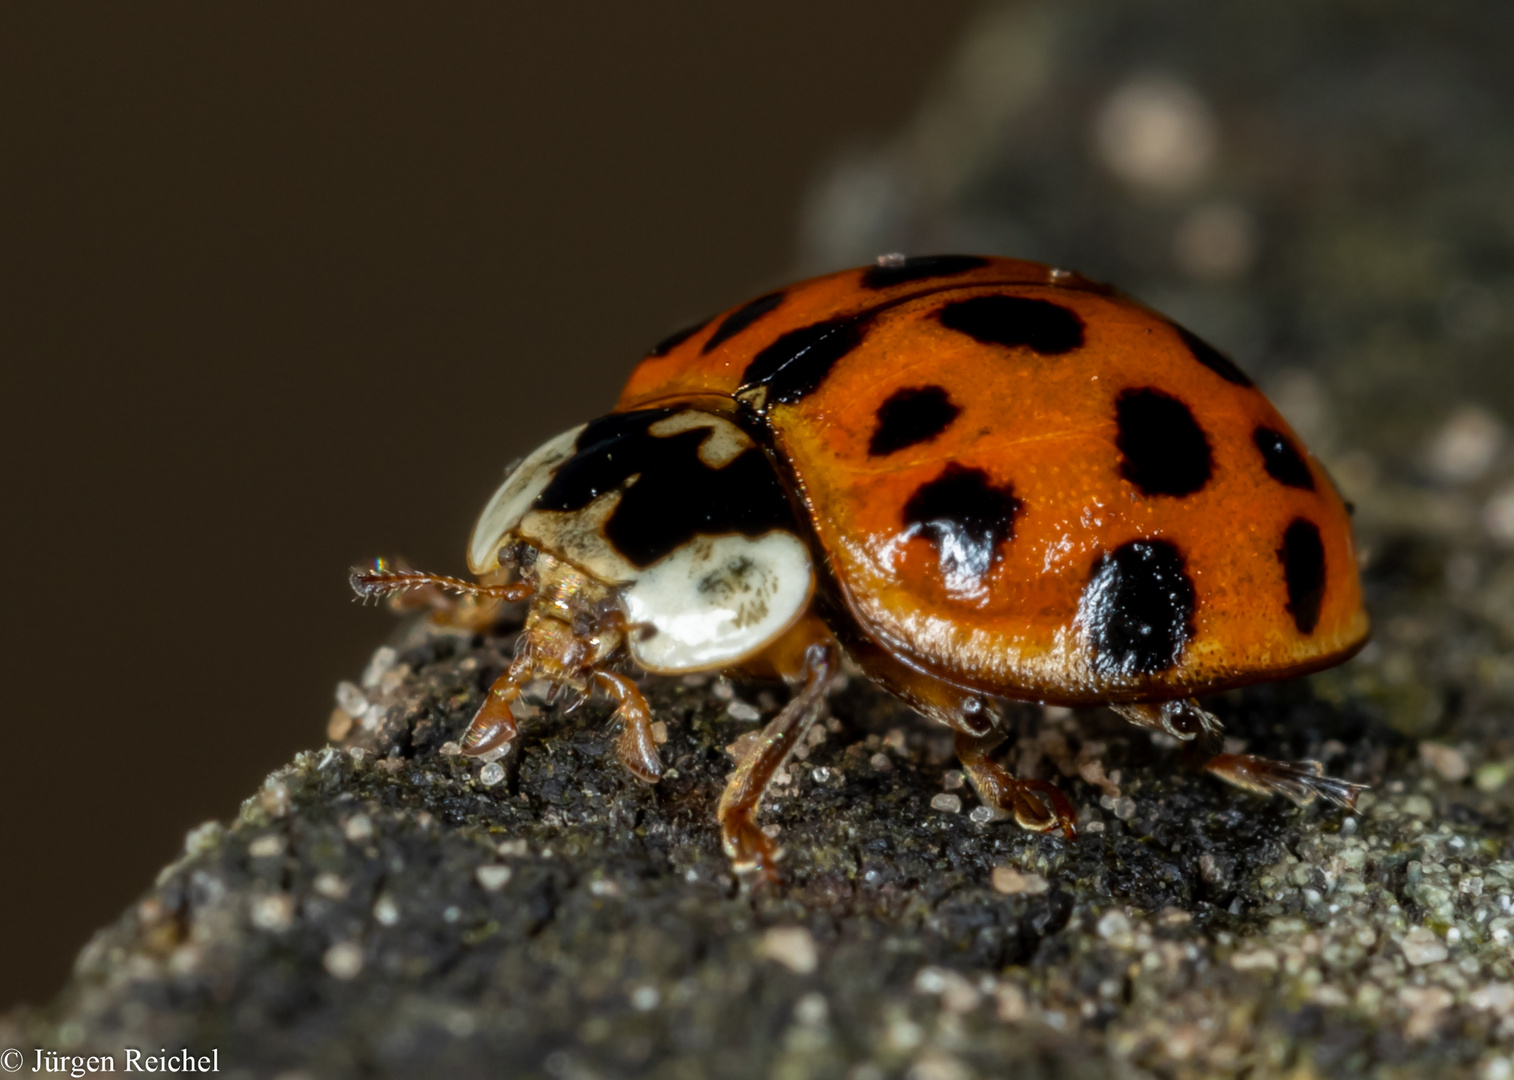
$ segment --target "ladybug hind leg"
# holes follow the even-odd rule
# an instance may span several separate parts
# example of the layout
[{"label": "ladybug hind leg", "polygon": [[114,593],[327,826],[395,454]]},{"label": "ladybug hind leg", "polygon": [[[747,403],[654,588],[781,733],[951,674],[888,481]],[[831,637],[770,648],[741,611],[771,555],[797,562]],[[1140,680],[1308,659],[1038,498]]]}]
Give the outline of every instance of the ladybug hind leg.
[{"label": "ladybug hind leg", "polygon": [[[1364,786],[1325,775],[1322,764],[1316,761],[1284,762],[1253,755],[1221,753],[1207,757],[1201,766],[1203,770],[1231,784],[1260,794],[1283,795],[1299,806],[1308,806],[1320,798],[1348,810],[1353,808]],[[1224,732],[1219,720],[1192,699],[1158,703],[1116,704],[1110,706],[1114,711],[1139,727],[1162,732],[1196,747],[1216,744]]]},{"label": "ladybug hind leg", "polygon": [[1285,762],[1244,754],[1220,754],[1212,757],[1202,766],[1204,770],[1238,787],[1264,794],[1281,794],[1300,806],[1308,806],[1321,798],[1346,810],[1352,810],[1365,786],[1325,775],[1322,764],[1317,761]]}]

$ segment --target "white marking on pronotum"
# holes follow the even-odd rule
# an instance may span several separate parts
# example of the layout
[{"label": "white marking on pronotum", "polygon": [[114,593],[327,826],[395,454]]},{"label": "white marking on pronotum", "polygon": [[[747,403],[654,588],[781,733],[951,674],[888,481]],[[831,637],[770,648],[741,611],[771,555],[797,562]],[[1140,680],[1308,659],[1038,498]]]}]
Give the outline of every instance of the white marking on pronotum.
[{"label": "white marking on pronotum", "polygon": [[646,670],[661,673],[679,673],[728,667],[759,652],[786,631],[805,611],[815,586],[809,550],[799,538],[781,529],[752,538],[731,534],[693,539],[640,573],[622,592],[628,622],[648,627],[653,632],[628,635],[632,657]]},{"label": "white marking on pronotum", "polygon": [[498,549],[503,538],[517,526],[534,501],[549,484],[560,466],[574,455],[577,438],[586,425],[580,425],[546,442],[524,460],[506,479],[487,504],[473,530],[468,549],[469,569],[476,574],[488,573],[498,568]]},{"label": "white marking on pronotum", "polygon": [[704,428],[710,432],[698,446],[698,455],[702,463],[713,469],[721,469],[754,445],[749,436],[733,423],[721,417],[697,410],[684,410],[656,422],[647,429],[655,437],[669,437],[685,431]]}]

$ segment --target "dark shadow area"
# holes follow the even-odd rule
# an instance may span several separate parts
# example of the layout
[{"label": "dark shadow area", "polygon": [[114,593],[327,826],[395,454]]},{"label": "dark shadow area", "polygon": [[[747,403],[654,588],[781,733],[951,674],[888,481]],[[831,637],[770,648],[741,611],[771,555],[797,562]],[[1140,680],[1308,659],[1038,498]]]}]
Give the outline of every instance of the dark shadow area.
[{"label": "dark shadow area", "polygon": [[213,8],[45,4],[0,13],[1,64],[4,377],[0,421],[7,506],[2,563],[13,571],[5,629],[7,778],[0,795],[8,950],[0,970],[0,1005],[51,997],[85,939],[139,893],[196,822],[227,817],[264,774],[301,748],[320,746],[336,679],[357,670],[385,630],[351,604],[344,577],[349,564],[384,552],[458,571],[470,522],[507,462],[555,432],[606,410],[634,361],[665,333],[789,277],[799,204],[809,176],[840,142],[899,124],[958,35],[967,4],[940,4],[593,5],[473,4],[430,10],[387,4]]}]

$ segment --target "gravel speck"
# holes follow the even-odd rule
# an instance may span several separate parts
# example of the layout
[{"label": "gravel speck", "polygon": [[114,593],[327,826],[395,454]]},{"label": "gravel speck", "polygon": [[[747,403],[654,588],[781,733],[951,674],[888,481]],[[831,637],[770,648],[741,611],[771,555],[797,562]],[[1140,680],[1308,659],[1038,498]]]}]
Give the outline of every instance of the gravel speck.
[{"label": "gravel speck", "polygon": [[776,961],[797,974],[811,974],[816,970],[818,963],[818,954],[815,942],[809,930],[804,927],[772,927],[763,936],[760,947],[761,954],[767,958]]},{"label": "gravel speck", "polygon": [[360,945],[352,942],[340,942],[327,949],[323,956],[323,966],[328,973],[337,979],[348,980],[356,978],[362,971],[364,964],[363,950]]}]

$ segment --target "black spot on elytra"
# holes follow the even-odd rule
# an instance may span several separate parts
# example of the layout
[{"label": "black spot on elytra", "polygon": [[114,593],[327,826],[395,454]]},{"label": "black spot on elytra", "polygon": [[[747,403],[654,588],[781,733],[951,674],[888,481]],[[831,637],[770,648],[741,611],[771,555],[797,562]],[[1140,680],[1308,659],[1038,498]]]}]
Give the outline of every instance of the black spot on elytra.
[{"label": "black spot on elytra", "polygon": [[662,357],[699,331],[707,324],[709,320],[705,320],[675,332],[662,339],[647,353],[647,357]]},{"label": "black spot on elytra", "polygon": [[1252,380],[1228,357],[1198,337],[1182,327],[1174,324],[1174,328],[1195,358],[1202,364],[1229,382],[1237,385],[1249,387],[1253,385]]},{"label": "black spot on elytra", "polygon": [[1145,494],[1183,496],[1199,491],[1207,482],[1212,472],[1212,459],[1209,441],[1185,404],[1153,387],[1123,390],[1116,402],[1118,428],[1117,445],[1123,456],[1120,473]]},{"label": "black spot on elytra", "polygon": [[1049,301],[1004,295],[985,295],[948,303],[940,310],[938,317],[943,326],[971,337],[980,343],[1013,347],[1024,346],[1041,355],[1062,355],[1082,346],[1084,339],[1083,321],[1071,310]]},{"label": "black spot on elytra", "polygon": [[655,409],[608,415],[588,424],[576,441],[574,455],[558,469],[550,483],[533,504],[533,510],[578,511],[606,492],[623,490],[622,498],[603,528],[606,537],[627,560],[641,568],[652,564],[696,536],[738,533],[752,538],[775,528],[796,530],[791,506],[771,463],[757,447],[750,447],[721,468],[712,468],[699,459],[699,447],[709,434],[708,428],[696,428],[664,437],[651,434],[647,428],[679,409]]},{"label": "black spot on elytra", "polygon": [[1112,679],[1159,673],[1178,664],[1194,630],[1195,591],[1179,549],[1167,540],[1132,540],[1097,560],[1080,599],[1078,618],[1086,633],[1094,669],[1101,678]]},{"label": "black spot on elytra", "polygon": [[869,315],[838,317],[785,333],[755,356],[744,372],[742,390],[763,386],[767,388],[766,404],[791,403],[800,400],[817,390],[835,364],[860,344],[871,321]]},{"label": "black spot on elytra", "polygon": [[1325,587],[1325,554],[1318,527],[1306,519],[1299,518],[1292,521],[1285,532],[1282,546],[1276,551],[1284,569],[1288,598],[1287,608],[1298,630],[1304,634],[1311,634],[1318,623]]},{"label": "black spot on elytra", "polygon": [[884,456],[932,439],[946,429],[960,413],[960,408],[952,403],[946,389],[935,385],[901,389],[890,396],[877,410],[877,426],[870,439],[868,451],[870,456]]},{"label": "black spot on elytra", "polygon": [[1290,439],[1282,433],[1264,426],[1259,426],[1254,431],[1253,440],[1262,456],[1266,472],[1274,479],[1283,485],[1311,491],[1315,489],[1314,479],[1302,455]]},{"label": "black spot on elytra", "polygon": [[773,311],[782,303],[786,294],[781,290],[755,299],[732,312],[719,325],[702,347],[701,352],[706,354],[765,315]]},{"label": "black spot on elytra", "polygon": [[985,471],[950,462],[939,476],[919,487],[904,508],[903,523],[912,535],[922,535],[936,547],[942,576],[953,589],[976,587],[1001,555],[1001,547],[1014,537],[1014,518],[1022,504],[1009,485],[994,487]]},{"label": "black spot on elytra", "polygon": [[864,271],[861,280],[863,286],[870,289],[881,289],[926,278],[956,275],[989,265],[988,260],[977,256],[955,255],[938,255],[909,257],[894,265],[877,265]]}]

